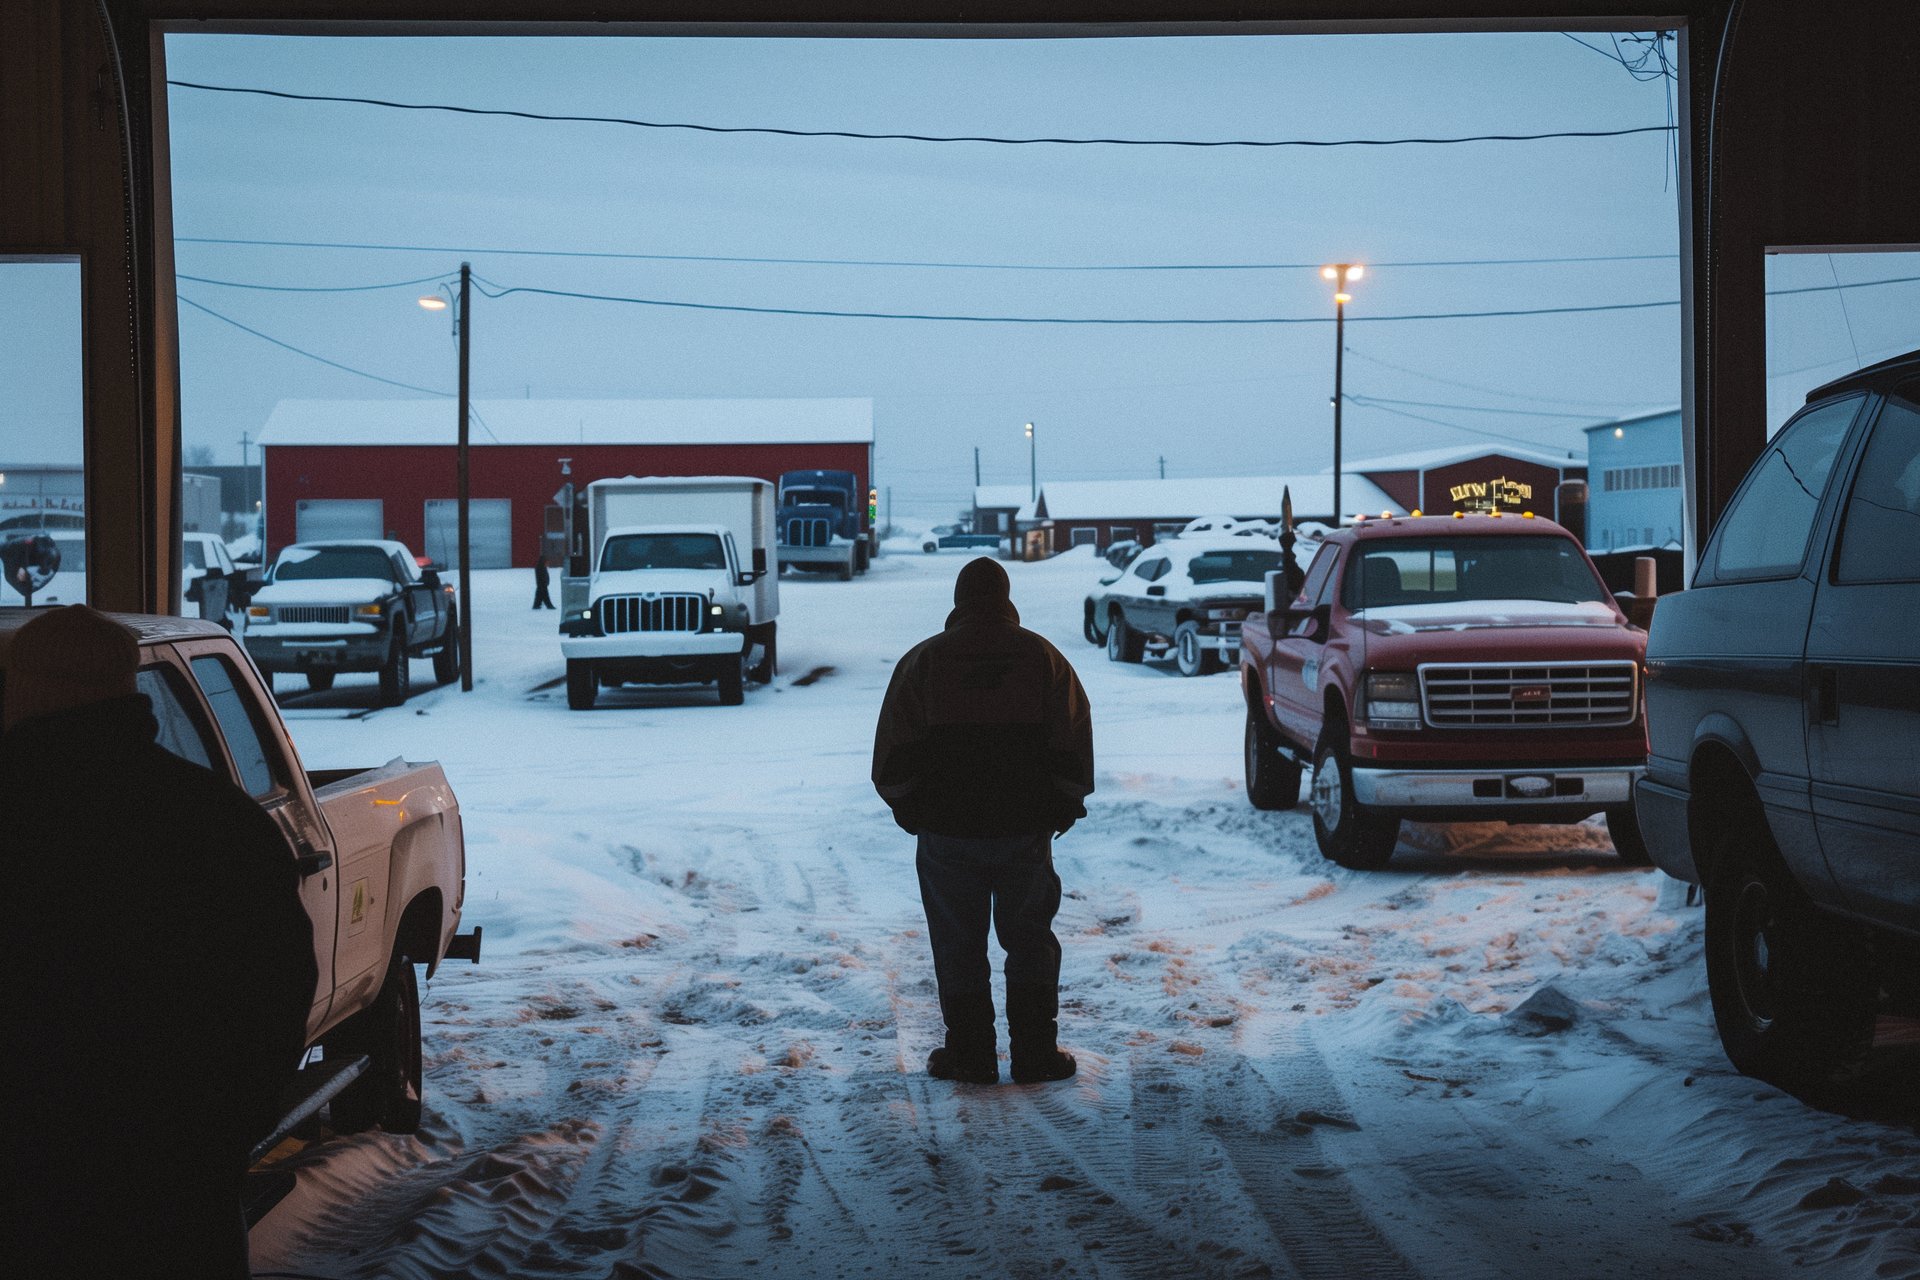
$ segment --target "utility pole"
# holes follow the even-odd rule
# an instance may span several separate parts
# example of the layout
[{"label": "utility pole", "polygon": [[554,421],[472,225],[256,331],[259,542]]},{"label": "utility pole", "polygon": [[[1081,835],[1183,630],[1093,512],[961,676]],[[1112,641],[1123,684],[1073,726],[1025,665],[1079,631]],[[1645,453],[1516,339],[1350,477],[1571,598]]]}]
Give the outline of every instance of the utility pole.
[{"label": "utility pole", "polygon": [[974,452],[974,462],[975,484],[976,489],[981,485],[981,470],[980,447],[975,445],[973,452]]},{"label": "utility pole", "polygon": [[1164,481],[1166,474],[1166,460],[1163,454],[1158,458],[1159,470],[1159,478]]},{"label": "utility pole", "polygon": [[893,524],[892,517],[892,509],[891,486],[889,485],[885,489],[886,505],[886,513],[887,524],[890,530]]},{"label": "utility pole", "polygon": [[1363,277],[1365,268],[1359,263],[1337,263],[1323,267],[1320,274],[1335,285],[1336,331],[1335,383],[1333,395],[1333,453],[1332,492],[1334,525],[1338,529],[1341,518],[1343,373],[1344,339],[1344,305],[1352,299],[1346,288],[1350,283]]},{"label": "utility pole", "polygon": [[1030,445],[1030,500],[1037,501],[1037,442],[1035,424],[1028,421],[1025,425],[1025,433]]},{"label": "utility pole", "polygon": [[469,454],[471,317],[470,312],[470,263],[461,262],[457,323],[458,334],[457,529],[459,568],[458,632],[462,692],[469,692],[473,689],[472,604],[470,564],[470,481]]}]

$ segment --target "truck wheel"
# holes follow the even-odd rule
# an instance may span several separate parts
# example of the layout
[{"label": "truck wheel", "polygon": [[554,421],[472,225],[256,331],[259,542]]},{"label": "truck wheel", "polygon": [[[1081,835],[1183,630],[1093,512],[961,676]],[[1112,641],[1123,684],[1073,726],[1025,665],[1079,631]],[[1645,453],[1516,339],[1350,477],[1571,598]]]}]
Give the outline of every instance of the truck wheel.
[{"label": "truck wheel", "polygon": [[740,657],[727,662],[720,670],[718,677],[718,690],[720,706],[736,706],[744,704],[744,691],[746,671],[746,655],[744,649]]},{"label": "truck wheel", "polygon": [[590,662],[579,660],[568,660],[566,670],[566,689],[569,708],[573,710],[585,710],[593,708],[597,700],[599,683],[597,675]]},{"label": "truck wheel", "polygon": [[336,672],[329,670],[317,670],[308,670],[305,676],[307,687],[314,692],[323,692],[331,689],[334,685]]},{"label": "truck wheel", "polygon": [[853,572],[857,574],[864,574],[869,569],[869,555],[865,538],[861,537],[853,543]]},{"label": "truck wheel", "polygon": [[1271,729],[1266,725],[1258,712],[1249,708],[1246,721],[1244,745],[1245,787],[1250,802],[1256,810],[1275,811],[1292,809],[1298,804],[1302,772],[1300,765],[1282,755]]},{"label": "truck wheel", "polygon": [[762,648],[762,657],[760,662],[753,667],[748,677],[755,683],[764,685],[771,684],[777,674],[777,623],[770,622],[766,624],[760,637]]},{"label": "truck wheel", "polygon": [[1635,804],[1630,803],[1605,810],[1605,823],[1611,840],[1622,864],[1634,867],[1646,867],[1652,864],[1651,854],[1639,828]]},{"label": "truck wheel", "polygon": [[1106,641],[1107,656],[1111,662],[1136,663],[1141,661],[1144,649],[1144,640],[1135,635],[1125,621],[1124,614],[1117,611],[1110,618]]},{"label": "truck wheel", "polygon": [[1761,816],[1753,814],[1720,824],[1707,865],[1705,940],[1708,984],[1716,1024],[1726,1055],[1739,1072],[1791,1089],[1825,1085],[1863,1060],[1873,1038],[1879,977],[1859,929],[1820,912],[1793,881]]},{"label": "truck wheel", "polygon": [[840,581],[850,582],[854,575],[854,567],[850,558],[847,562],[837,567],[837,576]]},{"label": "truck wheel", "polygon": [[328,1044],[329,1056],[366,1054],[370,1061],[364,1073],[330,1102],[332,1123],[338,1133],[353,1133],[377,1126],[392,1134],[412,1134],[419,1129],[422,1107],[422,1061],[419,999],[414,965],[406,955],[396,955],[373,1004],[352,1019]]},{"label": "truck wheel", "polygon": [[388,657],[379,672],[379,703],[384,706],[395,706],[404,703],[410,692],[410,659],[404,639],[406,622],[403,616],[395,616],[394,633]]},{"label": "truck wheel", "polygon": [[1374,870],[1386,866],[1397,842],[1399,819],[1366,810],[1354,799],[1350,766],[1340,741],[1330,734],[1324,735],[1316,751],[1310,798],[1317,844],[1323,856],[1334,863],[1354,870]]},{"label": "truck wheel", "polygon": [[443,685],[453,683],[460,675],[459,622],[457,614],[450,614],[447,631],[442,646],[433,656],[433,671],[436,682]]}]

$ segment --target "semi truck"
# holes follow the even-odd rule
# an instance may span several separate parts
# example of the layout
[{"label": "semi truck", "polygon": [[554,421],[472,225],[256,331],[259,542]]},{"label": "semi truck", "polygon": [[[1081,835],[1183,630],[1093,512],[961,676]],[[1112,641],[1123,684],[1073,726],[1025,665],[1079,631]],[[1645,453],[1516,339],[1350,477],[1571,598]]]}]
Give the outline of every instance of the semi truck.
[{"label": "semi truck", "polygon": [[600,689],[628,684],[715,683],[723,706],[741,704],[747,682],[770,683],[777,670],[778,560],[774,523],[774,485],[762,479],[736,476],[627,477],[589,483],[575,512],[576,548],[562,579],[561,639],[569,707],[579,711],[594,707]]},{"label": "semi truck", "polygon": [[796,569],[835,573],[844,582],[867,569],[874,547],[867,506],[861,501],[859,478],[854,472],[827,470],[800,470],[781,474],[777,520],[780,564]]}]

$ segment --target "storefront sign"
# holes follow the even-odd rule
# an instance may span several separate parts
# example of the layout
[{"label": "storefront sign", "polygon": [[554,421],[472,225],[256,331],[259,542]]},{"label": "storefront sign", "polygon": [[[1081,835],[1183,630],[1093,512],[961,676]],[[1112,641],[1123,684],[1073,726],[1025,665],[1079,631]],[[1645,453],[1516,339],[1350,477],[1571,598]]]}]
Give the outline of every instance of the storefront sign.
[{"label": "storefront sign", "polygon": [[1471,512],[1486,512],[1498,509],[1507,510],[1528,507],[1533,503],[1534,488],[1532,484],[1509,478],[1503,475],[1489,480],[1458,483],[1450,486],[1448,492],[1456,510]]}]

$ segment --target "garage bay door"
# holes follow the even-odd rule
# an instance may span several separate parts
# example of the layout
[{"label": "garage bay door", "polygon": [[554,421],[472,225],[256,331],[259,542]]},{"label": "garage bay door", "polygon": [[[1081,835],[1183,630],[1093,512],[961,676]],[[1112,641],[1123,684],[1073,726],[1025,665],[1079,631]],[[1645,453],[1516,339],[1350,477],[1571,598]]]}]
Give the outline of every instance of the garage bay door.
[{"label": "garage bay door", "polygon": [[334,539],[381,539],[385,537],[382,499],[312,499],[297,501],[296,506],[296,540],[301,542]]},{"label": "garage bay door", "polygon": [[[508,568],[512,563],[511,529],[511,499],[470,499],[470,524],[469,535],[474,569]],[[425,507],[426,555],[447,568],[458,567],[457,502],[451,499],[427,500]]]}]

